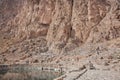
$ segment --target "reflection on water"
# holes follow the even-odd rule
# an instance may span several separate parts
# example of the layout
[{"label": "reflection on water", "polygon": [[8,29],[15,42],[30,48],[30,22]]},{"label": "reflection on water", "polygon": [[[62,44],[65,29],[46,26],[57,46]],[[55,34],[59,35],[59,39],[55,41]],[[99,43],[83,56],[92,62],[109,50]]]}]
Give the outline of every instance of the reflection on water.
[{"label": "reflection on water", "polygon": [[0,80],[53,80],[55,78],[60,76],[60,73],[52,71],[44,71],[36,70],[32,71],[34,70],[28,71],[27,71],[20,69],[22,70],[7,70],[9,71],[5,70],[0,71]]}]

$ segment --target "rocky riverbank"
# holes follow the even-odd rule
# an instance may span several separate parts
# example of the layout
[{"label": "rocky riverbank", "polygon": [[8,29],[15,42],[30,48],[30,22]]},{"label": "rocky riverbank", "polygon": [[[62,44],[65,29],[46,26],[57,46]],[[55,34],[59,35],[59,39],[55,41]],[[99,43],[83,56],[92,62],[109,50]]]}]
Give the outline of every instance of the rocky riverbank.
[{"label": "rocky riverbank", "polygon": [[64,75],[58,78],[54,79],[55,80],[120,80],[120,75],[119,77],[120,73],[120,72],[111,71],[107,70],[91,70],[83,69],[85,70],[70,72],[72,73],[67,73]]}]

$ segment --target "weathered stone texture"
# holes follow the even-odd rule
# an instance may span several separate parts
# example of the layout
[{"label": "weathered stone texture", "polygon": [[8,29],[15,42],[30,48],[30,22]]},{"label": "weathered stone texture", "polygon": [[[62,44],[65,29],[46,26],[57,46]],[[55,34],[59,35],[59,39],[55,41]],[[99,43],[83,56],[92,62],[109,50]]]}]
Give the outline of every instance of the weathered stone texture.
[{"label": "weathered stone texture", "polygon": [[48,46],[50,51],[52,51],[56,53],[61,53],[62,50],[64,52],[69,51],[74,49],[77,47],[81,46],[86,43],[94,43],[103,42],[118,38],[120,37],[120,0],[0,0],[0,14],[1,12],[0,16],[0,47],[1,51],[5,51],[6,47],[9,45],[21,42],[27,39],[31,39],[35,38],[42,37],[46,38],[47,42],[47,46]]}]

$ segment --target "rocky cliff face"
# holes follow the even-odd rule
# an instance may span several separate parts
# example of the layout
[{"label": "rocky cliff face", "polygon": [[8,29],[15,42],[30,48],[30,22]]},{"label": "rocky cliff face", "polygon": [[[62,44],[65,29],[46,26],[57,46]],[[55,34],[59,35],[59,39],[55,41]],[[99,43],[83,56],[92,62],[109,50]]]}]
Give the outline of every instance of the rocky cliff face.
[{"label": "rocky cliff face", "polygon": [[[44,51],[43,49],[43,52],[47,51],[51,51],[57,54],[58,53],[65,53],[74,49],[90,43],[95,43],[104,42],[119,38],[120,36],[120,0],[0,0],[0,49],[0,53],[8,53],[11,48],[10,47],[15,45],[19,45],[16,47],[20,47],[22,43],[27,40],[31,40],[32,39],[34,43],[38,38],[42,38],[42,42],[43,40],[45,45],[46,46]],[[30,43],[32,42],[27,41]],[[25,44],[28,45],[29,47],[29,44]],[[37,46],[33,47],[36,48],[36,47]]]}]

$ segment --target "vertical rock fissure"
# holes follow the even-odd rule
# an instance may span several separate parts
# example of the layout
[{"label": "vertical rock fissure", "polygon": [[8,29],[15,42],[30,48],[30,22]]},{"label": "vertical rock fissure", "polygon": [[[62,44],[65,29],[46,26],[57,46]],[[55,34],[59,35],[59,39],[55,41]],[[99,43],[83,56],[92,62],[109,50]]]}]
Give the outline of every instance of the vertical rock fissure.
[{"label": "vertical rock fissure", "polygon": [[72,0],[71,3],[71,11],[70,24],[70,33],[69,38],[73,37],[72,36],[72,32],[73,30],[72,26],[72,22],[73,10],[74,0]]},{"label": "vertical rock fissure", "polygon": [[72,0],[71,3],[71,17],[70,21],[72,22],[72,20],[73,10],[74,0]]}]

